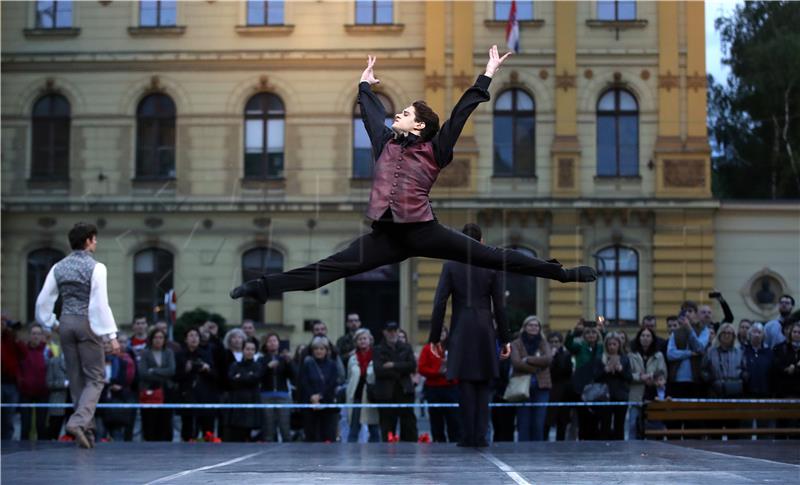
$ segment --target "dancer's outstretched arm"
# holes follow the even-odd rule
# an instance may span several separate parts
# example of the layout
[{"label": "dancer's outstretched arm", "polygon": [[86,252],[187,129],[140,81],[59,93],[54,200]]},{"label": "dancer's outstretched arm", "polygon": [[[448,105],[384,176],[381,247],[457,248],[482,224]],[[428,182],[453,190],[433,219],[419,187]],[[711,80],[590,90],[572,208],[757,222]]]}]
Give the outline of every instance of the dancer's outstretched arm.
[{"label": "dancer's outstretched arm", "polygon": [[371,142],[375,160],[379,158],[381,152],[385,144],[393,135],[392,130],[385,125],[386,112],[383,105],[380,100],[372,91],[371,85],[381,83],[374,75],[373,69],[376,61],[376,56],[368,56],[368,63],[367,68],[363,71],[359,85],[358,102],[359,102],[362,119],[366,130]]},{"label": "dancer's outstretched arm", "polygon": [[432,141],[437,164],[442,169],[452,161],[454,147],[468,118],[478,105],[490,99],[488,89],[492,76],[497,72],[501,65],[511,54],[511,51],[500,57],[496,45],[489,50],[489,60],[484,74],[479,76],[474,85],[465,92],[453,109],[450,117],[443,125]]}]

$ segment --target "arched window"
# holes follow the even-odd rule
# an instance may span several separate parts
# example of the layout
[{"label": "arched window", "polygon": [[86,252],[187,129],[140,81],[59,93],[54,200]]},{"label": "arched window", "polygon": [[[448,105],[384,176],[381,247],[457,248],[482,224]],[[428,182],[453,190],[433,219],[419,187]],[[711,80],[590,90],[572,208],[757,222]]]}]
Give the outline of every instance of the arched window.
[{"label": "arched window", "polygon": [[[273,249],[265,247],[258,247],[246,251],[242,256],[242,282],[255,279],[266,274],[282,273],[283,269],[283,255],[277,251]],[[262,322],[266,323],[270,316],[264,314],[264,310],[265,306],[249,298],[242,299],[242,320],[249,319],[258,322]],[[270,296],[270,301],[282,299],[282,295]],[[275,305],[267,305],[271,310],[275,308]],[[279,313],[275,314],[269,313],[280,319]],[[275,321],[271,321],[267,323],[280,323]]]},{"label": "arched window", "polygon": [[[48,273],[54,264],[61,260],[65,255],[60,250],[49,248],[44,248],[35,250],[29,253],[27,257],[27,321],[31,322],[35,320],[35,306],[36,300],[43,286]],[[60,297],[54,310],[57,315],[60,313]]]},{"label": "arched window", "polygon": [[[373,171],[375,160],[370,141],[362,118],[359,104],[356,102],[354,107],[353,116],[353,155],[352,178],[357,179],[371,179],[373,175]],[[392,125],[395,111],[391,100],[383,94],[377,93],[386,113],[385,124],[388,128]]]},{"label": "arched window", "polygon": [[34,105],[32,115],[32,156],[31,179],[60,180],[66,180],[69,176],[70,122],[71,113],[69,101],[63,96],[56,94],[49,94],[40,98]]},{"label": "arched window", "polygon": [[619,325],[634,325],[638,323],[638,288],[639,274],[638,253],[634,249],[618,245],[605,247],[596,253],[598,272],[598,282],[596,286],[597,313],[605,317],[609,323]]},{"label": "arched window", "polygon": [[635,176],[639,175],[638,144],[638,103],[631,93],[623,89],[615,88],[606,92],[600,97],[597,107],[597,176]]},{"label": "arched window", "polygon": [[134,315],[146,315],[151,322],[167,316],[164,302],[165,294],[173,288],[174,274],[174,259],[172,253],[166,250],[158,248],[148,248],[137,253],[134,257]]},{"label": "arched window", "polygon": [[535,175],[535,107],[533,98],[521,89],[509,89],[500,94],[495,102],[493,123],[494,163],[494,176],[501,177],[529,177]]},{"label": "arched window", "polygon": [[283,103],[279,97],[270,93],[259,93],[250,98],[246,105],[244,117],[245,121],[245,149],[244,172],[245,178],[255,178],[259,179],[272,178],[282,178],[284,173],[284,152],[285,112]]},{"label": "arched window", "polygon": [[175,169],[176,109],[174,102],[169,96],[162,94],[152,94],[145,97],[139,104],[137,111],[137,138],[136,177],[143,179],[174,179],[176,175]]},{"label": "arched window", "polygon": [[[508,322],[512,333],[518,331],[521,327],[522,323],[526,317],[537,313],[537,289],[535,277],[507,272],[502,272],[502,281],[505,294],[506,316]],[[507,248],[518,251],[530,257],[536,257],[536,253],[532,250],[521,246],[512,245]]]}]

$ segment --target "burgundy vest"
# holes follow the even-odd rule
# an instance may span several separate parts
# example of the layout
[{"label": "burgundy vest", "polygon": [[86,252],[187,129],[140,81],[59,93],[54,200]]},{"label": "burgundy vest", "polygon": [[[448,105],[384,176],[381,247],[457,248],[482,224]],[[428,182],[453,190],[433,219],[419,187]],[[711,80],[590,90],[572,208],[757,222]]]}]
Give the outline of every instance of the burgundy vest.
[{"label": "burgundy vest", "polygon": [[404,147],[393,139],[386,143],[382,152],[375,164],[373,182],[366,216],[373,220],[379,220],[389,207],[395,223],[406,223],[430,221],[434,219],[429,199],[429,193],[440,171],[433,154],[433,146],[431,142],[417,143]]}]

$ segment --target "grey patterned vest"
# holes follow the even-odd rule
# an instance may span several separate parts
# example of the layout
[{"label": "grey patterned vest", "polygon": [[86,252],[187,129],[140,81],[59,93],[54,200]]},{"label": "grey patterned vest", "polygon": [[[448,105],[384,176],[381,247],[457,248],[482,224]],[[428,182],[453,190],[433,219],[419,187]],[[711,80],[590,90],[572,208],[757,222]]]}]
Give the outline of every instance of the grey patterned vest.
[{"label": "grey patterned vest", "polygon": [[88,251],[72,251],[72,253],[56,264],[54,274],[62,300],[62,315],[75,315],[88,317],[88,310],[91,288],[91,279],[96,262]]}]

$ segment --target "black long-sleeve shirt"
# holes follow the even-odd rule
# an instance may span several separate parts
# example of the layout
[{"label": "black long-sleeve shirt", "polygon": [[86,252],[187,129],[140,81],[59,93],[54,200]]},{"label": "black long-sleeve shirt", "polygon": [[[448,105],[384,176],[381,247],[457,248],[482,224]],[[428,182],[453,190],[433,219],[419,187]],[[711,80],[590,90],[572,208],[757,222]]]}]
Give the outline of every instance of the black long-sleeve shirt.
[{"label": "black long-sleeve shirt", "polygon": [[[483,75],[479,75],[474,85],[467,89],[453,109],[450,117],[441,127],[439,131],[432,139],[433,149],[436,163],[441,168],[446,167],[452,160],[454,147],[470,115],[479,104],[490,99],[488,87],[492,79]],[[369,83],[365,81],[359,84],[359,92],[358,99],[364,124],[372,145],[374,157],[378,159],[386,143],[395,136],[394,131],[384,125],[384,121],[387,115],[382,103],[372,91]],[[408,133],[404,145],[416,143],[422,140],[416,135]]]}]

